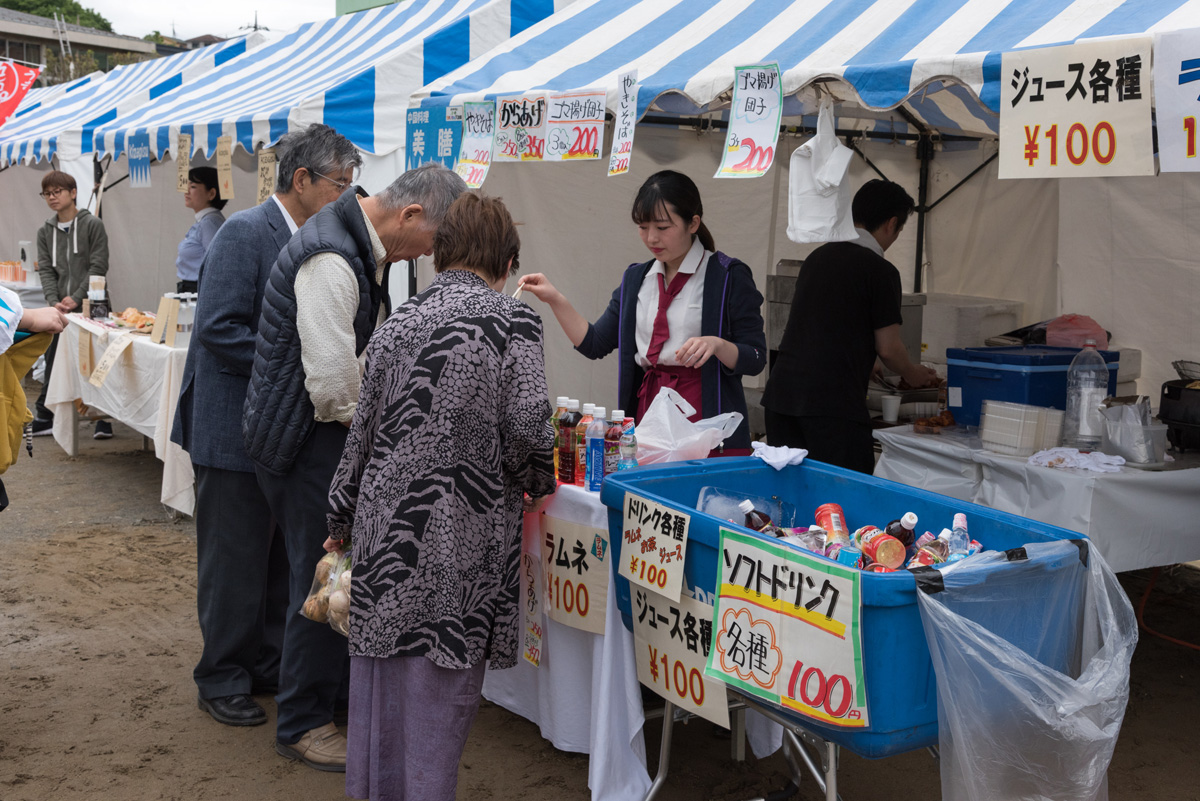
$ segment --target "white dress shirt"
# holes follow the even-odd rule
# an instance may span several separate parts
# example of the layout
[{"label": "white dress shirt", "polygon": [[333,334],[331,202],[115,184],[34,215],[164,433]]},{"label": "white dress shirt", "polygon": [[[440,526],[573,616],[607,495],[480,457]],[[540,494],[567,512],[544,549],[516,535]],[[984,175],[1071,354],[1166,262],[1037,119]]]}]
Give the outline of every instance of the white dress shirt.
[{"label": "white dress shirt", "polygon": [[858,234],[858,238],[852,242],[868,249],[875,253],[881,257],[886,258],[882,247],[873,235],[864,228],[856,227],[855,230]]},{"label": "white dress shirt", "polygon": [[282,214],[289,229],[289,232],[294,235],[298,231],[299,227],[295,222],[286,208],[279,199],[276,194],[272,194],[271,197],[278,207]]},{"label": "white dress shirt", "polygon": [[[680,265],[679,272],[693,274],[667,309],[669,336],[659,355],[658,366],[680,366],[674,354],[689,338],[701,336],[703,293],[707,263],[712,254],[704,249],[697,237]],[[665,275],[665,265],[656,259],[639,289],[635,329],[636,363],[643,368],[650,367],[647,357],[660,297],[658,275]]]}]

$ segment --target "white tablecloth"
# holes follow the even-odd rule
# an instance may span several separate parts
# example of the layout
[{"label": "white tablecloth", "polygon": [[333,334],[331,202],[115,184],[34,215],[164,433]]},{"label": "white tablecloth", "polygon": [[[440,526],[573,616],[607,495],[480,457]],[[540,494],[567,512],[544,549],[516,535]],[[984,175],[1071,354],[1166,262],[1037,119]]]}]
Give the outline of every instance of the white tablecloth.
[{"label": "white tablecloth", "polygon": [[186,358],[187,349],[151,343],[148,336],[137,335],[110,371],[102,387],[93,387],[81,372],[79,358],[81,332],[91,337],[93,366],[98,363],[109,343],[117,338],[122,332],[94,324],[78,315],[70,315],[68,328],[60,335],[47,397],[47,406],[55,415],[53,432],[56,440],[68,453],[73,452],[78,430],[73,413],[74,400],[79,399],[89,407],[102,411],[154,441],[156,457],[164,463],[161,502],[187,515],[193,514],[195,502],[193,469],[188,454],[169,439]]},{"label": "white tablecloth", "polygon": [[874,475],[1066,528],[1089,536],[1113,570],[1118,572],[1200,559],[1200,468],[1150,471],[1126,467],[1116,474],[1028,465],[1026,458],[1002,455],[983,450],[978,437],[952,433],[934,436],[914,434],[910,426],[874,431],[884,448]]},{"label": "white tablecloth", "polygon": [[[560,750],[590,754],[588,783],[594,801],[642,800],[650,786],[643,735],[644,715],[634,659],[632,634],[622,624],[616,602],[615,586],[609,585],[605,635],[590,634],[546,618],[539,668],[521,659],[513,669],[486,672],[482,695],[487,699],[539,725],[542,735]],[[551,517],[607,530],[607,509],[600,503],[599,494],[570,485],[561,487],[542,509]],[[522,550],[541,561],[540,531],[536,515],[527,515]]]}]

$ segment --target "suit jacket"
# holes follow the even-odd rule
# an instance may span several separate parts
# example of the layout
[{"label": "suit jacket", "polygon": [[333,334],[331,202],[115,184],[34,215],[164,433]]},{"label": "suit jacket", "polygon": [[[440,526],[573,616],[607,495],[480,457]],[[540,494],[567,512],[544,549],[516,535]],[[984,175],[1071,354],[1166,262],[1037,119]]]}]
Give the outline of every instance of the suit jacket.
[{"label": "suit jacket", "polygon": [[245,451],[241,427],[244,403],[253,362],[261,306],[266,282],[278,255],[291,237],[287,223],[273,198],[256,207],[233,214],[220,228],[211,243],[201,267],[194,327],[171,438],[189,453],[194,464],[229,470],[254,473],[254,466]]}]

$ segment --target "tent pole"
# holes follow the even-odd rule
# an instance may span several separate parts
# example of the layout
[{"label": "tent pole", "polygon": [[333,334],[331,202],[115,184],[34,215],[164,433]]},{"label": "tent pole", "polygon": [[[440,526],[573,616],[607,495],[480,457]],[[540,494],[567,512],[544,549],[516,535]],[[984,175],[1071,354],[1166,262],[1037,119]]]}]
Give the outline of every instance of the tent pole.
[{"label": "tent pole", "polygon": [[916,248],[914,276],[914,293],[920,293],[922,289],[922,278],[924,254],[925,225],[926,221],[929,175],[929,166],[932,159],[934,150],[932,138],[923,132],[917,144],[917,155],[920,161],[920,172],[917,204],[916,208],[917,216]]}]

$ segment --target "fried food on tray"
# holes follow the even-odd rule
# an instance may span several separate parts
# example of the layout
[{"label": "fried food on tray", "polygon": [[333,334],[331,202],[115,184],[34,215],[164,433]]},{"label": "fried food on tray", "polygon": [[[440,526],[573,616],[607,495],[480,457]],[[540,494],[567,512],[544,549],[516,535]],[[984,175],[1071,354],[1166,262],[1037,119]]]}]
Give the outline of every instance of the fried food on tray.
[{"label": "fried food on tray", "polygon": [[135,328],[152,327],[155,320],[154,316],[140,311],[134,307],[129,307],[119,314],[114,315],[114,318],[127,325]]},{"label": "fried food on tray", "polygon": [[933,428],[950,427],[955,425],[955,420],[952,413],[949,409],[945,409],[939,414],[935,416],[919,419],[914,421],[914,425]]}]

